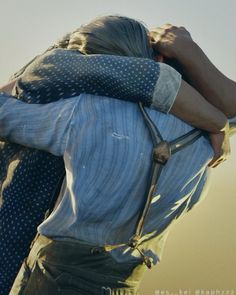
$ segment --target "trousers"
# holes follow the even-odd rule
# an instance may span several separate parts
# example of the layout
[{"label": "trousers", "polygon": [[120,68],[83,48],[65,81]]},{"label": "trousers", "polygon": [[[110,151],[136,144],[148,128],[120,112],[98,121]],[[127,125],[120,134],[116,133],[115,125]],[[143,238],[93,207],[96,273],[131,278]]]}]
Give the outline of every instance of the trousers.
[{"label": "trousers", "polygon": [[35,241],[28,257],[24,262],[16,278],[9,295],[89,295],[139,295],[138,288],[146,267],[143,263],[132,262],[124,263],[117,262],[110,253],[109,251],[104,251],[103,247],[98,247],[84,242],[60,241],[52,240],[40,234]]}]

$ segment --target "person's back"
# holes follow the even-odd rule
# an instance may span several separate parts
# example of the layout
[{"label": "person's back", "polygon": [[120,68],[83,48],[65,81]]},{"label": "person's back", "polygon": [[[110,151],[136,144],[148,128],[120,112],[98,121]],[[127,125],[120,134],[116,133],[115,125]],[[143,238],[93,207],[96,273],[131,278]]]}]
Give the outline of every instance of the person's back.
[{"label": "person's back", "polygon": [[[85,241],[97,245],[126,243],[132,235],[143,204],[146,198],[147,183],[149,178],[153,144],[138,105],[104,97],[98,97],[91,95],[81,95],[79,99],[73,98],[67,103],[74,113],[61,125],[56,126],[62,131],[55,138],[51,134],[52,142],[50,151],[56,155],[63,155],[66,169],[66,182],[62,191],[63,199],[52,214],[39,228],[39,233],[53,239],[70,238]],[[198,140],[171,156],[162,171],[145,224],[143,240],[149,239],[162,234],[169,224],[184,212],[188,210],[197,202],[206,179],[206,167],[214,153],[207,138],[201,136]],[[194,128],[175,117],[147,109],[151,118],[158,128],[164,140],[171,141],[187,133]],[[118,261],[129,261],[133,253],[129,251],[124,254],[125,248],[112,251]],[[57,115],[59,108],[66,112],[67,105],[63,109],[59,102],[57,107],[51,111]],[[153,248],[152,258],[155,264],[158,258]],[[156,250],[159,245],[156,240],[152,245]],[[66,114],[60,113],[63,121]],[[50,128],[46,136],[50,135]],[[146,250],[150,250],[149,244]]]},{"label": "person's back", "polygon": [[[163,169],[158,182],[157,191],[153,194],[151,207],[145,220],[143,234],[139,242],[138,248],[132,249],[128,243],[135,230],[135,225],[146,197],[147,186],[152,158],[152,143],[148,129],[144,122],[138,106],[132,103],[84,94],[74,98],[44,105],[28,105],[15,100],[7,99],[1,108],[4,115],[1,119],[3,127],[1,131],[2,136],[29,147],[45,150],[57,156],[63,156],[66,170],[66,181],[61,192],[62,199],[55,210],[39,228],[40,237],[35,243],[28,261],[33,269],[32,279],[37,277],[39,269],[31,264],[32,254],[45,239],[49,239],[37,255],[41,270],[51,273],[55,260],[68,262],[69,256],[75,264],[75,272],[79,271],[79,276],[74,282],[70,281],[70,287],[75,289],[83,286],[83,290],[96,286],[93,294],[97,294],[101,282],[108,286],[113,275],[104,278],[104,272],[99,270],[97,263],[101,262],[104,271],[109,273],[110,266],[115,271],[126,276],[128,272],[137,267],[145,268],[140,251],[155,264],[160,259],[166,232],[170,224],[185,211],[190,209],[198,200],[205,182],[206,170],[207,165],[213,154],[208,139],[202,136],[190,145],[172,155]],[[164,140],[171,141],[193,129],[175,117],[147,110],[150,116],[158,128]],[[76,248],[80,246],[81,240],[83,247],[126,244],[111,250],[112,264],[102,260],[97,261],[92,252],[86,252],[90,257],[84,256],[82,261],[75,259],[74,254],[85,255]],[[41,281],[40,286],[40,294],[49,289],[48,282]],[[136,289],[141,277],[129,278],[134,281],[130,287]],[[127,281],[114,282],[114,288],[125,285]],[[28,287],[31,292],[38,286],[30,283],[35,281],[31,279]],[[24,113],[24,117],[18,118],[14,115],[20,112]],[[63,285],[63,281],[57,280],[58,285]],[[70,248],[75,252],[72,256]],[[22,130],[20,123],[25,126]],[[12,109],[7,114],[7,109]],[[49,287],[54,288],[54,283]],[[51,116],[47,115],[50,110]]]}]

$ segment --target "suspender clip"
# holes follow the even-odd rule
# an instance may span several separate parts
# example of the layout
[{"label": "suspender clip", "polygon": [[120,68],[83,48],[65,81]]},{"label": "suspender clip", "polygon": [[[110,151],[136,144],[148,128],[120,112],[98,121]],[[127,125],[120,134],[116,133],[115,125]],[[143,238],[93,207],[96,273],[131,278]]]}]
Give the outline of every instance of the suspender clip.
[{"label": "suspender clip", "polygon": [[142,258],[144,264],[145,264],[150,270],[152,266],[152,262],[150,258],[144,254],[142,250],[140,249],[138,245],[140,237],[140,235],[136,234],[134,234],[130,239],[128,244],[132,249],[136,249],[140,254]]},{"label": "suspender clip", "polygon": [[130,239],[128,244],[129,246],[130,247],[134,249],[137,247],[140,237],[138,234],[134,234]]},{"label": "suspender clip", "polygon": [[152,263],[149,257],[147,256],[143,256],[143,260],[145,265],[150,269],[152,268]]},{"label": "suspender clip", "polygon": [[140,254],[143,260],[143,262],[150,270],[152,267],[152,262],[150,258],[151,257],[149,257],[143,253],[144,252],[140,249],[138,248],[140,247],[136,247],[136,248]]}]

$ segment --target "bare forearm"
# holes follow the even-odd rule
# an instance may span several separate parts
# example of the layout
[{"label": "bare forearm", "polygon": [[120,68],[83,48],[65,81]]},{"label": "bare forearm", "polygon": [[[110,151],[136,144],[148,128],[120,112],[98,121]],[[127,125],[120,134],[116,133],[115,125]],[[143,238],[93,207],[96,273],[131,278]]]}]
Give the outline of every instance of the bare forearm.
[{"label": "bare forearm", "polygon": [[178,117],[188,123],[198,128],[214,133],[218,133],[223,130],[227,122],[227,119],[223,112],[208,102],[192,87],[184,81],[182,81],[178,94],[172,107],[170,113]]},{"label": "bare forearm", "polygon": [[189,32],[183,27],[178,27],[168,24],[150,31],[152,45],[158,59],[163,58],[172,60],[180,65],[182,76],[188,83],[182,81],[180,90],[171,110],[172,113],[189,123],[210,132],[209,138],[211,142],[214,152],[214,156],[212,160],[209,164],[211,167],[215,167],[225,160],[229,154],[230,150],[229,137],[229,123],[226,117],[233,117],[236,113],[236,104],[234,96],[236,87],[234,82],[227,78],[220,72],[213,65],[199,47],[193,41]]},{"label": "bare forearm", "polygon": [[236,115],[236,83],[228,78],[215,67],[197,44],[193,42],[189,42],[185,48],[185,50],[180,53],[178,59],[182,65],[184,72],[188,78],[191,85],[209,102],[220,110],[229,118]]}]

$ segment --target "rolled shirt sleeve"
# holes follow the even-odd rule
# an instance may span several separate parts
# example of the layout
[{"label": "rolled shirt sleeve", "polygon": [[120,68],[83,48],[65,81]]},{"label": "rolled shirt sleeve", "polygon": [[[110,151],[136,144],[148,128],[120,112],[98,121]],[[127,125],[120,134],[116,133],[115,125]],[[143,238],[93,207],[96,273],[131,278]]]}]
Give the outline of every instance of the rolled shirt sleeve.
[{"label": "rolled shirt sleeve", "polygon": [[152,109],[158,110],[165,113],[168,113],[173,105],[180,87],[182,79],[181,75],[173,68],[172,67],[168,65],[163,63],[159,63],[160,69],[160,73],[156,84],[154,89],[153,98],[151,106]]},{"label": "rolled shirt sleeve", "polygon": [[173,104],[179,88],[181,80],[181,76],[178,72],[168,65],[156,62],[151,59],[109,55],[81,55],[77,51],[58,49],[54,49],[35,59],[20,78],[17,85],[19,93],[18,98],[31,103],[46,103],[60,99],[76,96],[83,93],[112,97],[113,98],[135,102],[141,102],[146,106],[167,113]]},{"label": "rolled shirt sleeve", "polygon": [[78,101],[78,97],[66,100],[60,100],[56,102],[47,104],[28,104],[11,97],[1,94],[0,97],[0,138],[9,141],[31,148],[35,148],[49,152],[57,156],[63,156],[66,147],[68,134],[71,124],[71,119],[75,107]]},{"label": "rolled shirt sleeve", "polygon": [[86,76],[89,78],[85,88],[85,92],[92,94],[117,98],[122,100],[126,100],[136,102],[141,101],[145,105],[154,109],[165,113],[169,112],[176,98],[181,82],[181,75],[173,68],[167,64],[155,62],[154,60],[145,58],[125,57],[119,56],[97,55],[83,57],[88,65],[84,67],[85,71],[82,70],[83,61],[81,58],[80,63],[80,71],[76,73],[80,75],[80,81],[86,80]]}]

